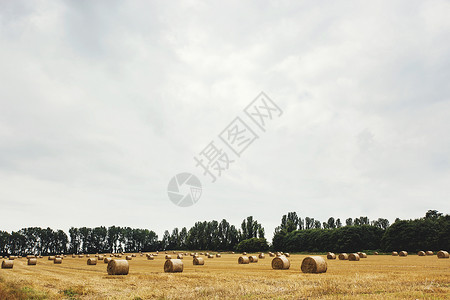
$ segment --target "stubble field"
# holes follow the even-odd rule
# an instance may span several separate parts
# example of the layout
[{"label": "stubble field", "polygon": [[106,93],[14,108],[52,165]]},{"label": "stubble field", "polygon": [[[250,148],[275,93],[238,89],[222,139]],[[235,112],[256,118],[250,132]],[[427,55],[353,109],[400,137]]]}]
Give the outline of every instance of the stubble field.
[{"label": "stubble field", "polygon": [[26,258],[15,260],[13,269],[0,269],[0,299],[164,299],[237,299],[367,299],[450,299],[450,259],[438,259],[436,255],[421,257],[414,255],[403,257],[383,255],[370,255],[365,259],[353,261],[327,260],[328,272],[320,274],[303,274],[300,269],[301,262],[307,255],[293,255],[289,258],[291,265],[290,270],[272,270],[271,265],[272,258],[267,256],[256,263],[245,265],[237,264],[239,254],[222,254],[221,258],[205,258],[205,266],[193,266],[191,257],[183,257],[184,271],[180,273],[164,273],[164,254],[160,254],[152,261],[138,255],[131,260],[129,274],[125,276],[111,276],[107,274],[105,263],[101,262],[92,266],[87,265],[87,258],[73,258],[68,255],[60,265],[56,265],[46,257],[39,259],[36,266],[28,266]]}]

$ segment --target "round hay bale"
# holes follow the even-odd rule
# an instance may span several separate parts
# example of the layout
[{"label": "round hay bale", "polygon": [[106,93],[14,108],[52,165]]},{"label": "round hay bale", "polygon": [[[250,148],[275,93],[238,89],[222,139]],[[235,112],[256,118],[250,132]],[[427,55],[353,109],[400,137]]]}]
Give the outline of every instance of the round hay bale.
[{"label": "round hay bale", "polygon": [[152,255],[148,255],[147,258],[147,260],[154,260],[154,256]]},{"label": "round hay bale", "polygon": [[269,254],[270,257],[275,257],[275,254],[271,252]]},{"label": "round hay bale", "polygon": [[76,258],[76,255],[74,254],[73,253],[72,258]]},{"label": "round hay bale", "polygon": [[249,262],[252,263],[257,263],[258,261],[258,257],[256,256],[249,256]]},{"label": "round hay bale", "polygon": [[219,254],[218,252],[216,255],[217,258],[220,258],[221,256],[220,252]]},{"label": "round hay bale", "polygon": [[132,256],[128,255],[126,256],[126,260],[132,260]]},{"label": "round hay bale", "polygon": [[333,253],[329,252],[327,255],[327,259],[336,259],[336,255]]},{"label": "round hay bale", "polygon": [[108,263],[113,259],[110,257],[106,257],[103,259],[104,263]]},{"label": "round hay bale", "polygon": [[132,254],[131,257],[136,257],[136,254]]},{"label": "round hay bale", "polygon": [[62,258],[56,258],[53,260],[54,264],[61,264],[62,262]]},{"label": "round hay bale", "polygon": [[55,260],[55,256],[50,256],[49,255],[48,260]]},{"label": "round hay bale", "polygon": [[104,259],[104,255],[98,255],[98,258],[97,256],[98,261],[100,261]]},{"label": "round hay bale", "polygon": [[27,255],[26,257],[27,259],[31,258],[35,258],[35,255]]},{"label": "round hay bale", "polygon": [[243,252],[242,255],[247,255],[247,252]]},{"label": "round hay bale", "polygon": [[3,259],[1,268],[4,269],[12,269],[14,264],[14,260],[4,260]]},{"label": "round hay bale", "polygon": [[338,260],[348,260],[348,254],[346,253],[343,253],[339,254],[338,258],[340,259]]},{"label": "round hay bale", "polygon": [[265,254],[264,253],[260,253],[258,257],[261,259],[265,259]]},{"label": "round hay bale", "polygon": [[327,271],[327,264],[324,258],[320,256],[311,256],[304,258],[301,265],[301,269],[303,273],[323,273]]},{"label": "round hay bale", "polygon": [[418,256],[424,256],[427,254],[423,251],[419,251],[418,254]]},{"label": "round hay bale", "polygon": [[107,267],[107,271],[108,275],[128,275],[129,271],[129,264],[127,260],[115,260],[111,259],[108,264]]},{"label": "round hay bale", "polygon": [[209,253],[207,257],[210,258],[214,258],[214,255],[210,254]]},{"label": "round hay bale", "polygon": [[172,256],[170,255],[166,255],[165,258],[166,260],[171,259],[172,259]]},{"label": "round hay bale", "polygon": [[164,265],[164,272],[174,273],[179,272],[183,272],[183,264],[182,260],[178,259],[169,259],[168,261],[167,259]]},{"label": "round hay bale", "polygon": [[28,265],[36,265],[37,263],[37,259],[35,258],[29,258],[27,264]]},{"label": "round hay bale", "polygon": [[204,265],[204,259],[201,257],[194,257],[193,260],[193,265]]},{"label": "round hay bale", "polygon": [[349,253],[348,260],[351,261],[358,261],[360,260],[360,256],[356,253],[351,253],[350,255]]},{"label": "round hay bale", "polygon": [[406,257],[408,255],[407,251],[400,251],[399,254],[399,256],[404,257]]},{"label": "round hay bale", "polygon": [[88,258],[87,263],[87,265],[96,265],[97,263],[97,258]]},{"label": "round hay bale", "polygon": [[441,250],[437,252],[437,256],[439,259],[443,259],[448,258],[450,257],[448,252],[443,250]]},{"label": "round hay bale", "polygon": [[183,259],[183,253],[182,255],[181,253],[177,255],[177,259]]},{"label": "round hay bale", "polygon": [[398,256],[398,252],[394,251],[392,252],[392,256]]},{"label": "round hay bale", "polygon": [[426,251],[426,255],[430,256],[435,254],[434,253],[433,251],[432,251]]},{"label": "round hay bale", "polygon": [[275,269],[289,269],[290,267],[290,262],[285,256],[281,256],[275,257],[272,261],[272,268]]},{"label": "round hay bale", "polygon": [[290,254],[288,253],[284,253],[285,258],[286,257],[290,257]]},{"label": "round hay bale", "polygon": [[360,257],[361,258],[367,258],[367,254],[363,252],[361,252],[358,254]]},{"label": "round hay bale", "polygon": [[81,254],[77,256],[80,258],[83,258],[85,256]]},{"label": "round hay bale", "polygon": [[86,257],[90,257],[90,254],[87,254]]},{"label": "round hay bale", "polygon": [[377,252],[372,253],[375,255],[376,255],[380,254]]},{"label": "round hay bale", "polygon": [[240,256],[238,259],[238,264],[249,264],[249,258],[246,256]]}]

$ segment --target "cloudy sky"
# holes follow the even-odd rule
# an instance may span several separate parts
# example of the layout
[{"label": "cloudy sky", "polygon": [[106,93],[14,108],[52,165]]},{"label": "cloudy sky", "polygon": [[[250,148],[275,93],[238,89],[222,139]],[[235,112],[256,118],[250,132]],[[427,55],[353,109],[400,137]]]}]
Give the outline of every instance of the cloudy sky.
[{"label": "cloudy sky", "polygon": [[[331,216],[343,219],[350,217],[414,218],[423,216],[429,208],[450,213],[450,17],[450,3],[446,1],[226,1],[72,1],[5,1],[0,2],[0,228],[9,231],[31,226],[67,229],[73,226],[127,226],[153,229],[160,235],[167,229],[193,225],[196,221],[225,219],[237,225],[250,214],[262,224],[270,238],[282,215],[290,211],[324,221]],[[194,158],[229,125],[262,90],[283,110],[283,114],[268,123],[266,132],[257,131],[259,138],[213,183],[195,164]],[[187,208],[178,207],[169,200],[167,190],[169,180],[180,172],[191,172],[199,178],[203,186],[202,196],[196,204]]]}]

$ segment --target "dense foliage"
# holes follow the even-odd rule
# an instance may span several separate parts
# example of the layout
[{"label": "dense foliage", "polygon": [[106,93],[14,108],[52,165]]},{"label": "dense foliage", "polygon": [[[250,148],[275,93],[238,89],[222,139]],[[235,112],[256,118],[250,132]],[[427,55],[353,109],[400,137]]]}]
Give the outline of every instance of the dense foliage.
[{"label": "dense foliage", "polygon": [[[0,231],[0,255],[13,254],[17,255],[36,254],[116,252],[124,251],[129,252],[165,250],[231,250],[252,252],[268,250],[268,244],[265,238],[264,228],[251,216],[243,220],[239,229],[228,223],[225,219],[220,222],[214,221],[197,222],[189,230],[185,227],[180,230],[176,227],[170,234],[167,230],[160,241],[154,231],[146,229],[135,229],[128,227],[120,227],[70,228],[69,236],[62,230],[43,229],[37,227],[25,228],[15,232]],[[322,252],[326,251],[345,252],[353,252],[363,250],[380,250],[384,251],[403,250],[409,251],[450,249],[450,216],[442,214],[430,209],[423,218],[412,220],[397,220],[390,227],[388,220],[380,218],[371,222],[367,217],[345,219],[345,224],[339,219],[330,218],[324,223],[309,217],[301,219],[294,211],[282,217],[280,226],[275,229],[271,248],[276,251],[301,252]]]}]

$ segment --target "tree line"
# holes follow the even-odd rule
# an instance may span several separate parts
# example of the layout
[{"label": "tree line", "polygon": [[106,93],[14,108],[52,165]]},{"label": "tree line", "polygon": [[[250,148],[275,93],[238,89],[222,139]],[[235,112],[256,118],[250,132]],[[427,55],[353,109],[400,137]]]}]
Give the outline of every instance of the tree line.
[{"label": "tree line", "polygon": [[[167,229],[161,238],[152,230],[117,226],[88,228],[69,228],[69,236],[63,230],[44,229],[37,227],[25,228],[15,232],[0,231],[0,255],[21,255],[34,254],[45,255],[63,253],[105,253],[172,250],[265,251],[269,248],[262,225],[251,216],[243,220],[240,227],[233,226],[227,220],[197,222],[190,228],[174,229],[170,233]],[[408,220],[397,219],[391,226],[388,220],[381,218],[371,221],[367,217],[349,218],[344,221],[330,217],[325,223],[310,217],[301,218],[294,211],[282,216],[280,225],[275,230],[270,249],[277,251],[300,252],[323,252],[327,251],[344,252],[353,252],[363,250],[374,250],[383,251],[404,250],[408,251],[450,249],[450,216],[430,209],[423,218]]]}]

